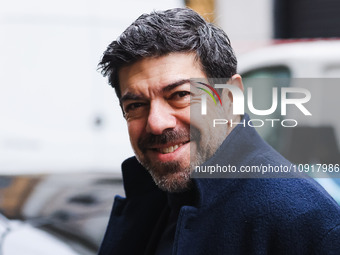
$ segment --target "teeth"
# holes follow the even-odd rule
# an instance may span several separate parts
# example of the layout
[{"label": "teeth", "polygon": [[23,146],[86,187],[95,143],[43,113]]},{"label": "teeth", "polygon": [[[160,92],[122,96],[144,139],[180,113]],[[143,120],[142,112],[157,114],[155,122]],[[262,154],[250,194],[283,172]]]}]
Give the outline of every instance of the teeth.
[{"label": "teeth", "polygon": [[159,151],[164,154],[171,153],[180,147],[182,144],[177,145],[171,146],[167,148],[160,148]]}]

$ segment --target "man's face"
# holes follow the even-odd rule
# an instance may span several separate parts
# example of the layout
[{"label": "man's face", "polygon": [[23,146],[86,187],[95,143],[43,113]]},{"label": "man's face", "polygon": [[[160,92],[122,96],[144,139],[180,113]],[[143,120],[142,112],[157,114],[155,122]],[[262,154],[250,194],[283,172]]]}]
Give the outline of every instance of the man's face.
[{"label": "man's face", "polygon": [[[190,78],[206,78],[195,58],[195,53],[173,53],[168,55],[155,58],[147,58],[140,60],[129,66],[122,67],[119,72],[119,76],[121,92],[121,102],[127,123],[131,143],[137,158],[141,163],[151,174],[155,182],[161,189],[172,192],[177,192],[187,189],[190,183],[191,166],[190,161],[190,152],[197,154],[199,149],[204,142],[191,139],[190,134],[190,106],[192,94],[190,88]],[[200,120],[198,127],[191,123],[191,128],[195,130],[195,135],[201,139],[210,132],[212,128],[201,127],[202,123]],[[224,140],[227,130],[222,130],[223,135],[219,140]],[[218,141],[214,147],[213,153],[222,141]],[[209,155],[199,157],[203,162]]]}]

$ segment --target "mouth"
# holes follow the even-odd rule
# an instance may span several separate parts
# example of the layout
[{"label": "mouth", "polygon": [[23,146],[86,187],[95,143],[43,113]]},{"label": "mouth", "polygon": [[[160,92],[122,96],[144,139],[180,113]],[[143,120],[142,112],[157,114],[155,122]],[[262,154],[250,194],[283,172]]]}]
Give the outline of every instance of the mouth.
[{"label": "mouth", "polygon": [[172,153],[178,149],[185,144],[189,143],[190,141],[190,140],[185,142],[174,144],[169,146],[168,144],[167,147],[164,147],[152,148],[150,149],[158,152],[159,152],[163,154],[167,154]]}]

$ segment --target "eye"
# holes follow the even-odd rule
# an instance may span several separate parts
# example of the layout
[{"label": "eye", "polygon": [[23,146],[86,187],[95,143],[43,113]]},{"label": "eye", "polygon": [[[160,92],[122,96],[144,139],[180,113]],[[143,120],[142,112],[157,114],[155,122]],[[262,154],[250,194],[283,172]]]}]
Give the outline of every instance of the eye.
[{"label": "eye", "polygon": [[136,110],[146,104],[139,102],[135,102],[137,103],[133,103],[129,104],[126,106],[124,111],[127,113],[130,111],[132,111]]},{"label": "eye", "polygon": [[168,99],[169,104],[176,108],[184,108],[190,105],[190,98],[191,94],[190,91],[179,91],[172,93]]},{"label": "eye", "polygon": [[180,100],[185,98],[191,94],[189,91],[180,91],[173,93],[170,97],[171,100]]},{"label": "eye", "polygon": [[132,102],[123,106],[124,117],[128,120],[144,117],[147,112],[149,104],[146,102]]}]

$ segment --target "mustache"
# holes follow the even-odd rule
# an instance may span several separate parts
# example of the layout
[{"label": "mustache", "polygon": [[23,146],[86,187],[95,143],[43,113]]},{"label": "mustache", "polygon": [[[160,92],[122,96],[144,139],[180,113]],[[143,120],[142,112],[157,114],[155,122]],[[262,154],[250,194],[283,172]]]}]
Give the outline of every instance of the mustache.
[{"label": "mustache", "polygon": [[149,133],[142,137],[138,140],[138,146],[141,151],[145,151],[149,148],[159,145],[162,145],[173,142],[186,142],[190,140],[199,140],[200,138],[200,133],[196,128],[192,127],[191,126],[190,130],[183,129],[177,130],[166,130],[160,135],[155,135],[151,133]]}]

